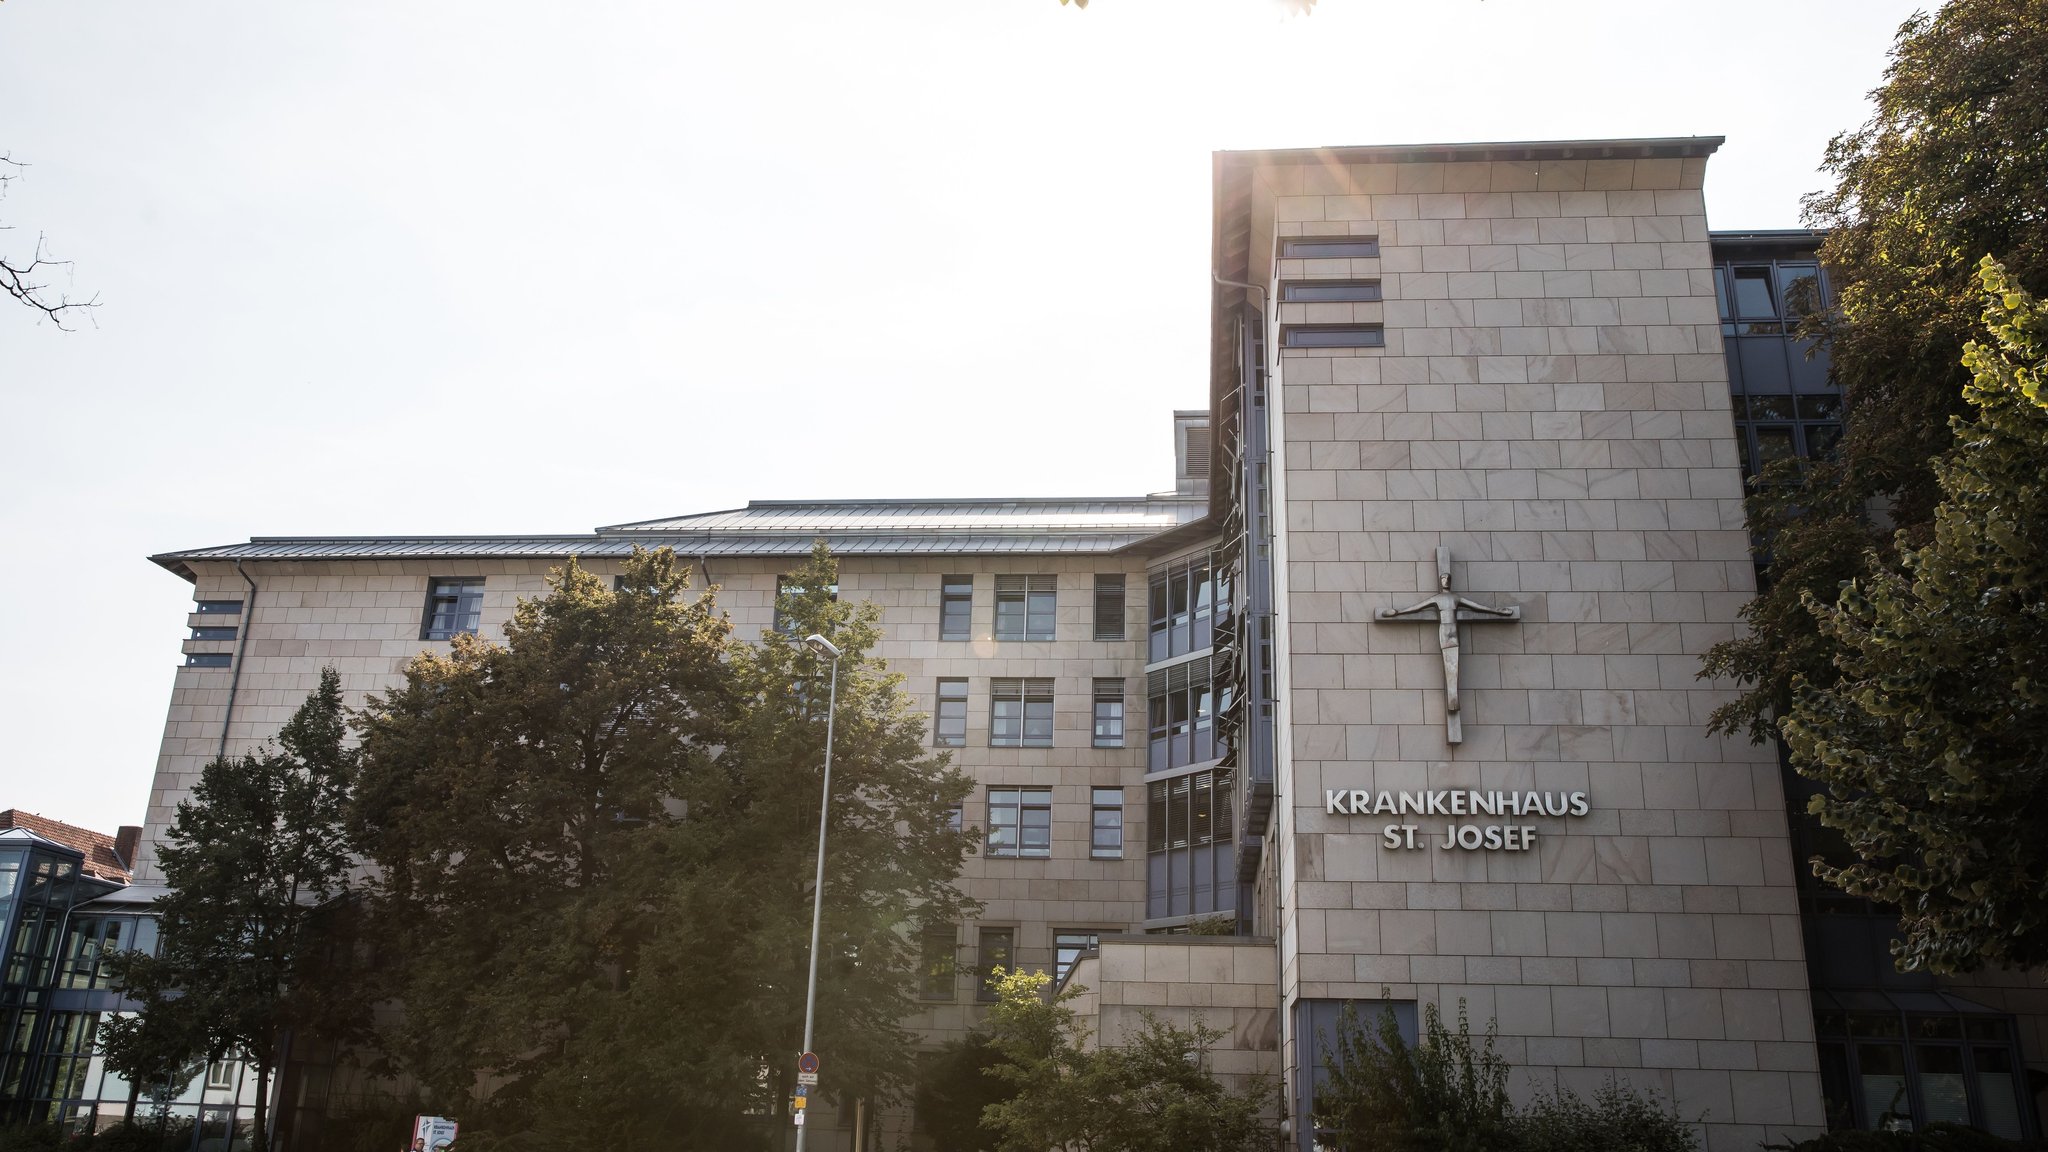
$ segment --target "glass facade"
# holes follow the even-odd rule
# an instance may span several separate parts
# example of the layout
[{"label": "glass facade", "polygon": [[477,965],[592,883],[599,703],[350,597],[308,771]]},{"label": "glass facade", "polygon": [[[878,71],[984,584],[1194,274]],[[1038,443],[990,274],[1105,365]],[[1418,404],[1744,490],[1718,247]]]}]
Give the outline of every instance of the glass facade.
[{"label": "glass facade", "polygon": [[[139,892],[85,873],[80,852],[19,830],[0,831],[0,939],[5,941],[4,970],[0,970],[0,1123],[53,1123],[74,1134],[103,1130],[131,1116],[150,1116],[151,1092],[143,1091],[133,1103],[129,1083],[106,1068],[96,1042],[101,1025],[111,1014],[131,1007],[109,984],[105,959],[117,950],[154,951],[157,926]],[[242,1065],[224,1061],[214,1077],[198,1076],[164,1106],[165,1118],[179,1131],[190,1131],[194,1149],[209,1131],[220,1149],[231,1132],[246,1136],[254,1090]]]}]

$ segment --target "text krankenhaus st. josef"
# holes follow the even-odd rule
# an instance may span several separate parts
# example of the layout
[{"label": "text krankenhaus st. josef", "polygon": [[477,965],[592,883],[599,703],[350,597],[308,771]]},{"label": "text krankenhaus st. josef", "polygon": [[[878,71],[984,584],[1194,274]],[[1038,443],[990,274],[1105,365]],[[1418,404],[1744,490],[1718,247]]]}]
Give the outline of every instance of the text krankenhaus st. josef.
[{"label": "text krankenhaus st. josef", "polygon": [[[1357,790],[1324,790],[1327,814],[1465,817],[1584,817],[1590,809],[1586,792],[1440,790],[1416,793]],[[1386,824],[1381,832],[1385,848],[1416,849],[1431,843],[1440,850],[1487,850],[1526,851],[1533,848],[1537,826],[1522,824],[1446,823],[1441,834],[1420,840],[1421,825],[1402,823]]]}]

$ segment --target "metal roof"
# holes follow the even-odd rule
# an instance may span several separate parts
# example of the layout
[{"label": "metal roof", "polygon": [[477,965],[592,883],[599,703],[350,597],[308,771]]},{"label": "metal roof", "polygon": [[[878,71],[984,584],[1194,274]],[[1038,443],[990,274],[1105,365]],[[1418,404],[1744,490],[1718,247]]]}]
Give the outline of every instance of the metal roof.
[{"label": "metal roof", "polygon": [[191,580],[191,561],[250,561],[604,557],[628,555],[634,547],[669,546],[689,556],[801,556],[820,538],[839,555],[1107,553],[1124,549],[1198,521],[1207,509],[1204,500],[1160,496],[1116,499],[1055,499],[808,502],[758,501],[741,508],[605,527],[589,535],[391,537],[256,537],[247,542],[176,551],[151,557],[155,562]]}]

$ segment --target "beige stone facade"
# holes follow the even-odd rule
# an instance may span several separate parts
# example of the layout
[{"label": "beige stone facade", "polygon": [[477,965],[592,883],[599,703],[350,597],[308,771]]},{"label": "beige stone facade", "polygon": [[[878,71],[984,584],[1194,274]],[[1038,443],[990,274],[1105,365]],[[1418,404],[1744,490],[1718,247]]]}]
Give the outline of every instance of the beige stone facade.
[{"label": "beige stone facade", "polygon": [[[667,544],[694,562],[743,636],[771,626],[777,576],[823,536],[841,558],[840,596],[882,609],[882,656],[927,710],[943,677],[967,680],[967,731],[954,759],[977,783],[963,818],[986,828],[993,791],[1048,790],[1052,837],[1042,858],[971,858],[960,881],[984,913],[956,931],[954,987],[934,990],[909,1024],[935,1044],[976,1024],[986,941],[1005,933],[1016,965],[1049,970],[1066,959],[1099,1038],[1114,1044],[1146,1013],[1225,1029],[1212,1070],[1281,1077],[1290,1147],[1311,1152],[1308,1098],[1319,1011],[1382,999],[1496,1022],[1519,1096],[1556,1086],[1588,1094],[1612,1076],[1666,1095],[1719,1152],[1810,1135],[1827,1123],[1885,1124],[1883,1074],[1853,1074],[1855,1020],[1949,1021],[2016,1039],[1976,1053],[1968,1116],[1996,1123],[1999,1052],[2023,1131],[2038,1130],[2018,1056],[2037,1054],[2048,1007],[2038,990],[1999,976],[1975,982],[1980,1003],[1809,963],[1814,907],[1775,749],[1708,736],[1707,717],[1732,689],[1697,677],[1703,652],[1734,635],[1756,582],[1741,510],[1747,436],[1732,407],[1725,274],[1818,267],[1774,255],[1784,236],[1709,237],[1702,192],[1714,138],[1218,154],[1211,411],[1176,414],[1176,491],[1135,500],[765,504],[559,539],[268,540],[157,558],[194,582],[196,601],[245,601],[235,639],[189,642],[203,666],[179,670],[147,821],[153,840],[208,758],[268,738],[332,664],[352,702],[395,684],[421,640],[431,579],[482,578],[480,633],[489,637],[567,554],[607,577],[630,544]],[[1376,618],[1435,593],[1442,549],[1457,593],[1518,618],[1474,620],[1458,629],[1459,738],[1447,723],[1446,660],[1436,626]],[[1054,700],[1050,747],[991,747],[992,681],[1049,678]],[[1049,578],[1057,610],[1051,639],[997,639],[998,580]],[[1122,745],[1101,747],[1093,731],[1097,685],[1124,684]],[[1099,789],[1121,789],[1121,849],[1107,858],[1091,845]],[[969,638],[941,639],[947,576],[972,578]],[[1097,639],[1099,577],[1122,577],[1123,639]],[[883,1116],[879,1148],[921,1148],[907,1115]],[[1914,1117],[1942,1116],[1944,1080],[1913,1092]],[[813,1146],[848,1148],[849,1133],[821,1114]]]},{"label": "beige stone facade", "polygon": [[[1268,164],[1254,172],[1254,283],[1378,278],[1383,303],[1278,305],[1272,417],[1277,502],[1285,517],[1276,559],[1281,728],[1278,831],[1260,883],[1276,891],[1282,1000],[1410,998],[1496,1020],[1521,1092],[1557,1083],[1587,1093],[1612,1074],[1669,1093],[1685,1114],[1706,1113],[1710,1148],[1749,1148],[1823,1122],[1784,805],[1773,751],[1705,735],[1706,717],[1728,688],[1695,679],[1705,647],[1732,636],[1753,584],[1701,193],[1703,157]],[[1588,815],[1507,820],[1537,828],[1533,851],[1387,848],[1379,833],[1387,823],[1419,823],[1439,842],[1446,819],[1330,813],[1325,789],[1585,792]],[[1457,589],[1488,604],[1519,606],[1521,623],[1464,628],[1462,745],[1446,742],[1442,664],[1433,627],[1376,622],[1373,613],[1435,591],[1438,547],[1450,549]],[[1382,323],[1384,348],[1287,348],[1288,324]],[[1269,258],[1287,237],[1377,236],[1378,260]]]}]

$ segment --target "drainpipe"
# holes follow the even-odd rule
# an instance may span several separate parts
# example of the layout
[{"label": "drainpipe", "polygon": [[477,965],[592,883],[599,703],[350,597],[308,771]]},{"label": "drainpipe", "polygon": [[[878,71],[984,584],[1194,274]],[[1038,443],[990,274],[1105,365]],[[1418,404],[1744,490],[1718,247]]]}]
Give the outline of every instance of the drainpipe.
[{"label": "drainpipe", "polygon": [[253,618],[259,587],[243,568],[242,561],[238,559],[235,563],[235,569],[248,586],[248,595],[241,614],[230,685],[218,746],[217,759],[225,759],[231,722],[249,634],[253,625]]}]

